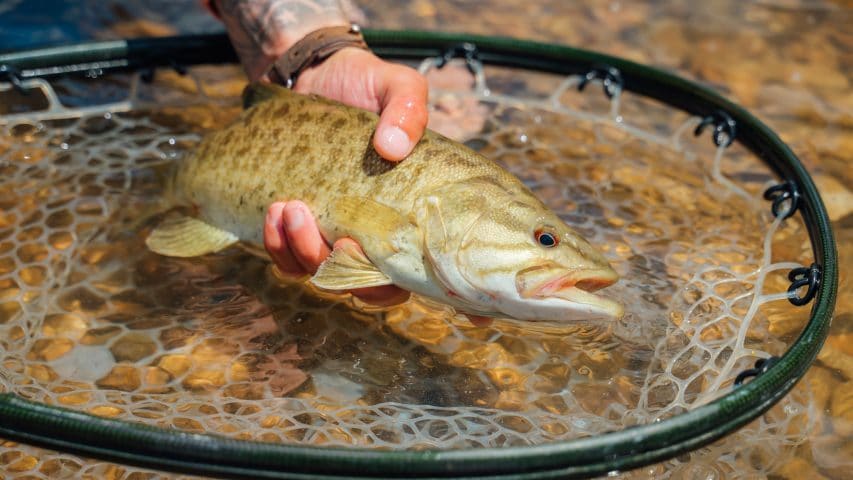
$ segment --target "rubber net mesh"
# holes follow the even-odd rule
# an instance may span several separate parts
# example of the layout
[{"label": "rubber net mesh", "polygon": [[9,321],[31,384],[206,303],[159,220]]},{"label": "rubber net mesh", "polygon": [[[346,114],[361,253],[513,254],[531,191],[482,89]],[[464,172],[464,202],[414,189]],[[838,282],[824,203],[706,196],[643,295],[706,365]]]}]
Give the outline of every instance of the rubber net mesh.
[{"label": "rubber net mesh", "polygon": [[[79,107],[93,95],[110,100],[129,93],[130,101],[60,120],[45,115],[5,116],[0,138],[0,391],[103,416],[193,432],[213,432],[238,438],[311,445],[409,449],[529,445],[577,438],[671,417],[730,392],[735,376],[761,358],[783,353],[807,319],[807,308],[795,308],[785,300],[788,270],[812,261],[807,233],[799,220],[775,221],[760,193],[775,181],[767,168],[737,143],[726,149],[715,147],[708,133],[693,137],[698,119],[625,91],[609,100],[595,82],[579,93],[576,78],[489,68],[474,81],[459,64],[436,72],[427,60],[421,68],[430,72],[433,126],[504,165],[609,258],[623,279],[607,291],[625,303],[627,316],[615,325],[580,324],[548,329],[503,320],[483,329],[417,300],[384,311],[274,280],[264,262],[237,248],[196,259],[169,259],[146,251],[144,238],[166,207],[160,200],[164,167],[183,158],[205,133],[225,125],[237,114],[242,75],[234,68],[196,68],[186,77],[161,72],[151,86],[125,76],[99,80],[99,85],[60,81],[58,89],[66,104]],[[722,442],[642,472],[696,478],[708,472],[732,476],[767,471],[808,434],[807,390],[798,389],[765,415]],[[55,453],[32,454],[27,446],[6,449],[8,467],[32,458],[24,470],[44,479],[63,473],[98,475],[116,467]],[[144,471],[128,467],[112,474],[117,478]]]}]

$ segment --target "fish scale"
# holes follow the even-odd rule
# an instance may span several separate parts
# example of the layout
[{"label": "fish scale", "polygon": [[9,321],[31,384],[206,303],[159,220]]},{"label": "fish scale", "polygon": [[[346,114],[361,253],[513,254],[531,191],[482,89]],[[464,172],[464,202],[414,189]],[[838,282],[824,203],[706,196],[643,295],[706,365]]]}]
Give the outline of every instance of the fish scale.
[{"label": "fish scale", "polygon": [[[464,313],[532,320],[559,320],[613,319],[622,315],[621,304],[590,292],[594,289],[614,283],[618,277],[602,255],[554,214],[517,178],[493,162],[465,146],[428,130],[404,162],[384,161],[371,146],[378,115],[319,97],[302,95],[276,85],[254,85],[246,90],[247,109],[232,125],[208,136],[194,153],[177,167],[172,182],[174,197],[197,208],[199,218],[172,219],[157,227],[145,242],[154,251],[165,255],[194,256],[215,251],[241,241],[252,251],[262,252],[264,216],[269,203],[299,199],[313,211],[325,240],[331,244],[341,237],[352,237],[362,248],[335,249],[310,281],[320,288],[343,290],[393,284],[447,304]],[[549,242],[540,243],[539,234],[547,231]]]},{"label": "fish scale", "polygon": [[[276,200],[301,199],[318,215],[318,222],[325,233],[335,230],[323,222],[325,206],[339,196],[355,196],[371,198],[395,208],[405,215],[412,213],[413,200],[429,189],[447,182],[463,182],[476,177],[494,178],[496,183],[519,194],[527,193],[514,177],[492,162],[471,152],[459,151],[452,142],[429,130],[404,162],[394,163],[382,159],[372,147],[371,139],[379,116],[366,111],[348,108],[319,97],[298,95],[286,90],[281,95],[259,103],[244,113],[240,119],[225,129],[206,138],[199,150],[180,165],[176,175],[176,191],[185,193],[188,201],[200,207],[201,218],[236,234],[245,241],[262,245],[262,224],[267,205]],[[204,205],[222,205],[216,209],[205,209]]]}]

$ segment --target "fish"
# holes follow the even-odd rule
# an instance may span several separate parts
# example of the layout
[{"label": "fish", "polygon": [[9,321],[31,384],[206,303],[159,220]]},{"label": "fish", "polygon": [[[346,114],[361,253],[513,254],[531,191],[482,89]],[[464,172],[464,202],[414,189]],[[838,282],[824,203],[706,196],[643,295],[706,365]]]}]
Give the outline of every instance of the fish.
[{"label": "fish", "polygon": [[282,86],[252,83],[243,93],[245,110],[232,124],[207,136],[185,160],[178,162],[168,184],[175,201],[192,206],[195,215],[169,218],[152,230],[145,242],[151,251],[167,256],[192,257],[212,253],[239,243],[263,256],[263,228],[266,209],[272,202],[300,199],[314,214],[323,237],[330,245],[344,236],[354,239],[362,248],[335,248],[309,281],[320,289],[339,291],[391,284],[454,308],[457,313],[526,321],[570,322],[595,320],[610,321],[623,317],[623,304],[598,292],[620,278],[604,256],[538,199],[518,178],[478,152],[428,129],[407,158],[398,163],[383,160],[371,145],[379,116],[320,96],[299,94]]}]

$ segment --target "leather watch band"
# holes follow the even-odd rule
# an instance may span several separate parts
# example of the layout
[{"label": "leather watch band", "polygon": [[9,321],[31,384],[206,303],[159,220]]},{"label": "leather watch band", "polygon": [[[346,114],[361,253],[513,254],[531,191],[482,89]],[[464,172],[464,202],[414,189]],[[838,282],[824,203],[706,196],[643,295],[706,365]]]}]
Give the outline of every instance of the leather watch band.
[{"label": "leather watch band", "polygon": [[279,83],[287,87],[292,88],[301,72],[308,68],[321,62],[336,52],[347,47],[354,47],[369,50],[364,40],[359,27],[354,24],[350,26],[339,26],[323,28],[311,32],[288,49],[270,68],[268,75],[273,82]]}]

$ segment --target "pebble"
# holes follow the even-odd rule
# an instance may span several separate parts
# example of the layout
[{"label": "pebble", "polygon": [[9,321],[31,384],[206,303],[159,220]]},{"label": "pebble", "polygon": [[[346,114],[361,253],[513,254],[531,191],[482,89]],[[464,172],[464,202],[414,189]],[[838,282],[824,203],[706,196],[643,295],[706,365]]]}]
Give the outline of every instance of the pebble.
[{"label": "pebble", "polygon": [[853,212],[853,193],[848,186],[846,186],[834,177],[824,173],[813,174],[813,178],[826,208],[831,221],[837,221]]}]

